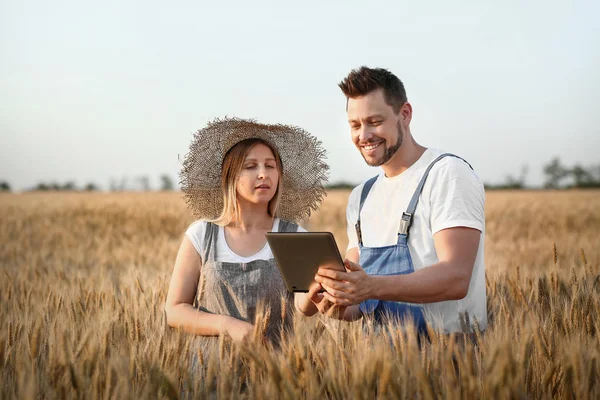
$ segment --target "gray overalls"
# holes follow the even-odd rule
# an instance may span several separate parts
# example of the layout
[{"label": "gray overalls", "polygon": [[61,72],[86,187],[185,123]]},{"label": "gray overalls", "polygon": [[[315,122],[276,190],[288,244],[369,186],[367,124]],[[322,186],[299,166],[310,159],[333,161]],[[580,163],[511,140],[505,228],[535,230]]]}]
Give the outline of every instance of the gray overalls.
[{"label": "gray overalls", "polygon": [[[216,243],[219,231],[219,226],[208,222],[204,240],[204,252],[198,291],[203,290],[196,297],[194,306],[204,311],[233,317],[253,324],[259,303],[263,303],[271,312],[265,336],[275,344],[279,341],[282,328],[287,328],[291,326],[293,316],[294,302],[293,294],[288,292],[274,259],[266,260],[256,260],[246,263],[216,262]],[[296,232],[299,227],[295,224],[280,219],[278,232]],[[203,337],[203,346],[216,345],[219,340],[215,337]],[[286,306],[284,311],[281,306]]]}]

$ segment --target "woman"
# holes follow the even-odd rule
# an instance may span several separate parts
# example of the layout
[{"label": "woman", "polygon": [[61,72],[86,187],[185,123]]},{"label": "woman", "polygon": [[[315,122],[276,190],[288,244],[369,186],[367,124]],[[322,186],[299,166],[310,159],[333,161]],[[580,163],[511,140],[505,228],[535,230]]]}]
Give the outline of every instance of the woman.
[{"label": "woman", "polygon": [[229,335],[235,342],[250,338],[254,330],[253,322],[258,308],[263,304],[270,315],[265,333],[269,339],[276,340],[283,325],[289,323],[293,306],[265,238],[265,232],[304,230],[293,222],[306,219],[322,200],[328,169],[323,159],[325,153],[317,139],[299,128],[281,125],[264,125],[251,120],[230,118],[211,122],[207,127],[197,132],[184,161],[181,177],[185,200],[199,220],[188,228],[181,244],[176,260],[166,302],[167,323],[173,327],[180,327],[186,332],[204,336]]}]

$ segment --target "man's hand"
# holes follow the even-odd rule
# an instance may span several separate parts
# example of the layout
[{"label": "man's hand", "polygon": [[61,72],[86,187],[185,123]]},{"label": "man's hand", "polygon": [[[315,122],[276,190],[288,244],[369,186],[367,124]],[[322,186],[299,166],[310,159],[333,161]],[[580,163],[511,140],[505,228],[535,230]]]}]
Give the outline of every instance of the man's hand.
[{"label": "man's hand", "polygon": [[346,310],[346,306],[334,304],[329,300],[325,296],[326,292],[321,293],[320,291],[322,288],[321,284],[315,282],[311,286],[307,295],[309,299],[310,299],[317,308],[320,313],[329,317],[337,319],[343,319]]},{"label": "man's hand", "polygon": [[367,299],[371,298],[372,288],[372,278],[363,270],[361,266],[345,258],[344,262],[347,272],[342,272],[330,269],[320,268],[314,280],[319,283],[326,291],[322,293],[322,297],[335,305],[344,306],[349,306],[358,304]]}]

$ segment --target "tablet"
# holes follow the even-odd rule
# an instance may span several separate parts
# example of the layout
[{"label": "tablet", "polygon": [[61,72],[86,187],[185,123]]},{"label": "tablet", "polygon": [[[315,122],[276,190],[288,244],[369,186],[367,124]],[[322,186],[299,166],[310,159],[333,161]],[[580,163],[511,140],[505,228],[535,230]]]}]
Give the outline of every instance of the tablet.
[{"label": "tablet", "polygon": [[344,265],[333,235],[329,232],[267,232],[266,237],[288,291],[293,292],[307,292],[314,281],[314,277],[319,267],[325,265],[329,268],[345,271]]}]

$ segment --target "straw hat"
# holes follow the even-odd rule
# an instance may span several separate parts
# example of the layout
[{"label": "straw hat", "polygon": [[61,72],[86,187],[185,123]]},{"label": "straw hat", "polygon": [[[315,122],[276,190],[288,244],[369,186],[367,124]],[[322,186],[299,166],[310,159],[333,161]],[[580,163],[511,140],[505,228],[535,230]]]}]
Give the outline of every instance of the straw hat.
[{"label": "straw hat", "polygon": [[325,192],[323,185],[327,182],[329,168],[325,161],[326,153],[318,139],[299,127],[284,125],[268,125],[259,123],[253,120],[226,117],[209,122],[207,126],[195,133],[189,151],[185,157],[180,175],[180,182],[185,201],[193,212],[195,217],[201,219],[214,219],[221,214],[223,207],[223,198],[221,188],[221,169],[224,156],[234,145],[246,139],[255,138],[263,139],[279,152],[283,166],[283,173],[280,179],[283,186],[279,208],[276,217],[291,221],[300,221],[309,217],[312,210],[316,210],[323,199]]}]

